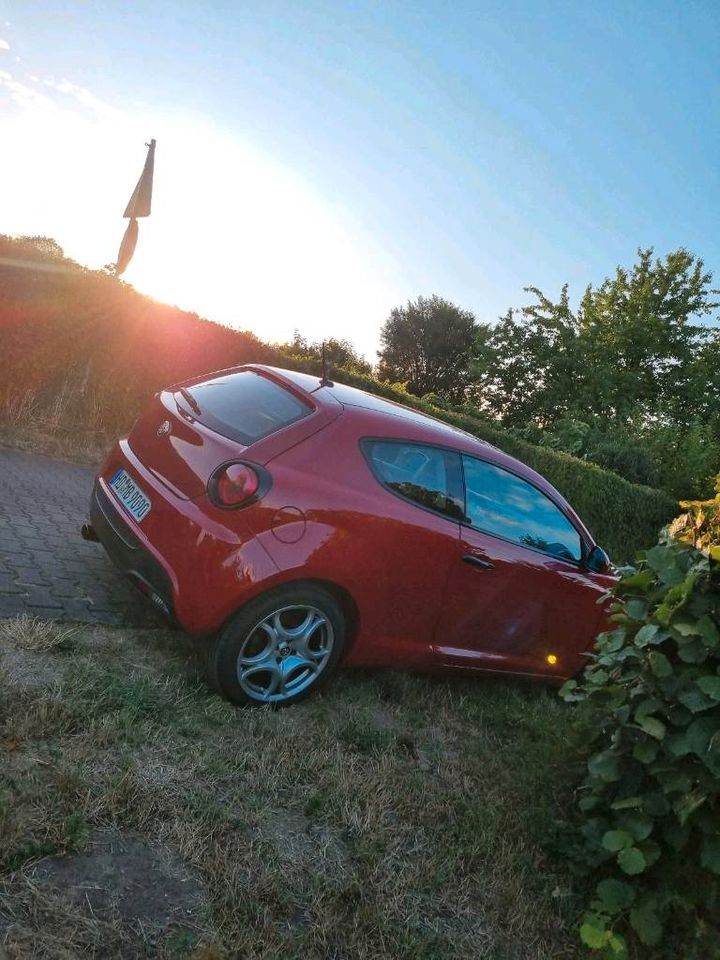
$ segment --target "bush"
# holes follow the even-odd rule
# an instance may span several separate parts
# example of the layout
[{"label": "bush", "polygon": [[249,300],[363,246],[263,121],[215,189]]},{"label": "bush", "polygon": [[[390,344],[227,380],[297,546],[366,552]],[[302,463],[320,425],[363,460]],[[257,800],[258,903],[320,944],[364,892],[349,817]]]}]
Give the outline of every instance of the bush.
[{"label": "bush", "polygon": [[622,432],[618,435],[618,431],[605,434],[595,432],[589,440],[585,452],[587,459],[603,467],[624,477],[632,483],[650,485],[658,485],[659,480],[656,459],[648,449],[646,440],[637,434],[633,436],[630,432]]},{"label": "bush", "polygon": [[579,933],[585,945],[614,960],[627,956],[628,943],[651,949],[651,956],[705,960],[720,957],[720,602],[720,482],[715,500],[681,504],[686,512],[673,523],[636,569],[627,571],[615,588],[609,615],[616,628],[600,636],[592,662],[579,681],[568,681],[561,692],[567,700],[588,702],[595,719],[596,751],[590,757],[578,804],[583,820],[570,851],[577,863],[599,880]]}]

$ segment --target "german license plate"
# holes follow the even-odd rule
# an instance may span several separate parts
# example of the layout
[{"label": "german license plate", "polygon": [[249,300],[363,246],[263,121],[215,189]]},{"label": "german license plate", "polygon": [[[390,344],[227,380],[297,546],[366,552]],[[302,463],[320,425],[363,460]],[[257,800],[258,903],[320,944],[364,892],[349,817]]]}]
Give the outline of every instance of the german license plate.
[{"label": "german license plate", "polygon": [[140,522],[151,511],[151,501],[122,467],[111,478],[110,485],[121,503],[136,521]]}]

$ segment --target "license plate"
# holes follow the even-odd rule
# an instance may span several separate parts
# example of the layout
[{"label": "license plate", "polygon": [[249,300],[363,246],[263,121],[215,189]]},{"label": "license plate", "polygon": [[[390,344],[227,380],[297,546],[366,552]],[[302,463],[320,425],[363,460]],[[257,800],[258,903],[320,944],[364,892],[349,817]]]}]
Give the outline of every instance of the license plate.
[{"label": "license plate", "polygon": [[151,502],[139,487],[124,469],[119,469],[111,478],[110,485],[118,498],[127,511],[131,514],[136,521],[140,521],[151,511]]}]

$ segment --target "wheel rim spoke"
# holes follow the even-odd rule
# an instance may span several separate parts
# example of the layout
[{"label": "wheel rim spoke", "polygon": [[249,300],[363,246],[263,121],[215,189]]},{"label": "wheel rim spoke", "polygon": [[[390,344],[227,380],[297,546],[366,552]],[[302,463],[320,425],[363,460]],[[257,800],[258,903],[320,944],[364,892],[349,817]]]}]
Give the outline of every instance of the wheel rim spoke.
[{"label": "wheel rim spoke", "polygon": [[334,641],[333,628],[326,615],[313,606],[294,605],[278,609],[258,623],[248,635],[240,650],[237,662],[237,678],[242,689],[252,699],[263,702],[280,702],[297,694],[312,684],[322,672],[331,654]]}]

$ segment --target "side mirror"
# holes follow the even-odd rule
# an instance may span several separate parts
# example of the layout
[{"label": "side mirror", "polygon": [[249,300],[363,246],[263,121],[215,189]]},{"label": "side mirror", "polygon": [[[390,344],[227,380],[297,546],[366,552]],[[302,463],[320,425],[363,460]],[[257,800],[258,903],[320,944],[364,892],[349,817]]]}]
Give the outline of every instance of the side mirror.
[{"label": "side mirror", "polygon": [[601,574],[608,574],[612,572],[612,564],[608,555],[604,549],[597,545],[595,545],[585,559],[585,566],[591,572]]}]

